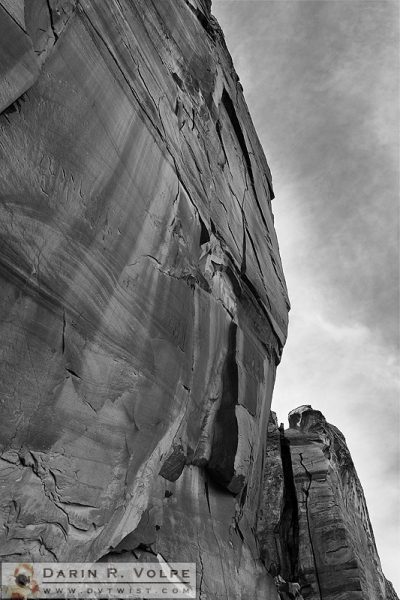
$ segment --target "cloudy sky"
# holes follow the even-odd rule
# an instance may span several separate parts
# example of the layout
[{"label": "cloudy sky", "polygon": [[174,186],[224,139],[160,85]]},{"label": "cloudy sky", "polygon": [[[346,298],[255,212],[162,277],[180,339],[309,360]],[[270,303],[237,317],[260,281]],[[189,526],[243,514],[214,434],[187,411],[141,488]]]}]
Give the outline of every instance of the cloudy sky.
[{"label": "cloudy sky", "polygon": [[400,592],[399,548],[400,515],[399,452],[400,427],[399,408],[399,233],[398,229],[399,175],[399,3],[395,0],[213,0],[213,12],[221,24],[272,172],[275,195],[273,205],[282,258],[292,304],[288,341],[279,370],[272,407],[285,424],[288,411],[303,403],[322,411],[345,435],[364,488],[384,572]]}]

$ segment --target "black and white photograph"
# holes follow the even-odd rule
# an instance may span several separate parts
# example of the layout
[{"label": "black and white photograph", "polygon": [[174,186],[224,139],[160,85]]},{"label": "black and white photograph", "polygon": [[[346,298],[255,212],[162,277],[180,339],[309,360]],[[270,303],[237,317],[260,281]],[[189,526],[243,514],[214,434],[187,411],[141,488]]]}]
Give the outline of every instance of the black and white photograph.
[{"label": "black and white photograph", "polygon": [[400,7],[398,0],[0,0],[0,597],[5,599],[128,600],[399,600],[400,572]]}]

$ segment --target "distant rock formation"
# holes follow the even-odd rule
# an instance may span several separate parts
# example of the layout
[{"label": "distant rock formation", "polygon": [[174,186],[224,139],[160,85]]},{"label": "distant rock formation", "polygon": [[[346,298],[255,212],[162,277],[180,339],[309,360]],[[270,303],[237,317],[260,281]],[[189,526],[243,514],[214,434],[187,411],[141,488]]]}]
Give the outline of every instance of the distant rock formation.
[{"label": "distant rock formation", "polygon": [[268,418],[275,373],[286,337],[289,304],[273,225],[271,176],[220,29],[204,0],[0,0],[1,62],[0,100],[1,286],[1,439],[0,544],[2,560],[66,561],[127,560],[135,559],[197,562],[199,598],[277,598],[275,587],[260,558],[255,531]]},{"label": "distant rock formation", "polygon": [[337,428],[327,422],[321,412],[304,405],[289,413],[289,429],[279,428],[275,414],[271,413],[268,429],[268,438],[264,471],[263,498],[260,505],[257,530],[264,562],[269,571],[279,570],[285,580],[299,582],[304,599],[317,600],[399,600],[392,586],[383,575],[365,500],[361,485],[343,435]]}]

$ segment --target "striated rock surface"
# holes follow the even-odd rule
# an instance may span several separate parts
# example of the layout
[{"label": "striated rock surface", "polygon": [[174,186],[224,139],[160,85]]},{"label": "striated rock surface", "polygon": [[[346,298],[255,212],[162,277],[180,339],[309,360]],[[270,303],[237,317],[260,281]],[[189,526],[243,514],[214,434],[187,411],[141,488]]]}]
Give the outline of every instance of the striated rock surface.
[{"label": "striated rock surface", "polygon": [[337,428],[327,422],[321,412],[304,405],[289,413],[289,430],[278,429],[276,418],[270,419],[270,435],[267,443],[263,494],[265,498],[260,508],[257,529],[260,541],[262,559],[272,573],[278,566],[284,579],[299,582],[304,599],[319,600],[399,600],[392,586],[383,575],[365,500],[361,485],[343,435]]},{"label": "striated rock surface", "polygon": [[199,598],[276,598],[275,584],[262,563],[255,531],[262,476],[267,424],[276,369],[286,337],[288,301],[273,223],[271,177],[219,27],[206,0],[0,0],[1,56],[0,105],[0,184],[1,370],[0,551],[2,560],[77,561],[153,559],[156,553],[165,560],[197,562]]}]

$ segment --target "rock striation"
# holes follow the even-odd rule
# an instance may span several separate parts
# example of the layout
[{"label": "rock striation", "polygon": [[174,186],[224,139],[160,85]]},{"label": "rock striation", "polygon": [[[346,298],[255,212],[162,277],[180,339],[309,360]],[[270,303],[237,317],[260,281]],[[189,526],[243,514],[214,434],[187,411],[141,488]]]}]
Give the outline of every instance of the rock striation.
[{"label": "rock striation", "polygon": [[275,414],[271,413],[268,429],[269,436],[266,452],[263,499],[259,510],[257,532],[259,537],[262,557],[269,571],[279,570],[285,580],[299,582],[304,599],[317,600],[399,600],[390,582],[383,575],[363,491],[343,435],[336,427],[328,423],[320,411],[314,410],[308,404],[289,412],[289,429],[279,428]]},{"label": "rock striation", "polygon": [[285,342],[289,304],[273,223],[271,176],[220,29],[206,0],[0,0],[1,60],[0,102],[1,286],[1,421],[0,555],[2,560],[64,561],[155,560],[197,562],[199,598],[276,598],[274,583],[262,563],[255,531],[268,418],[276,369]]}]

